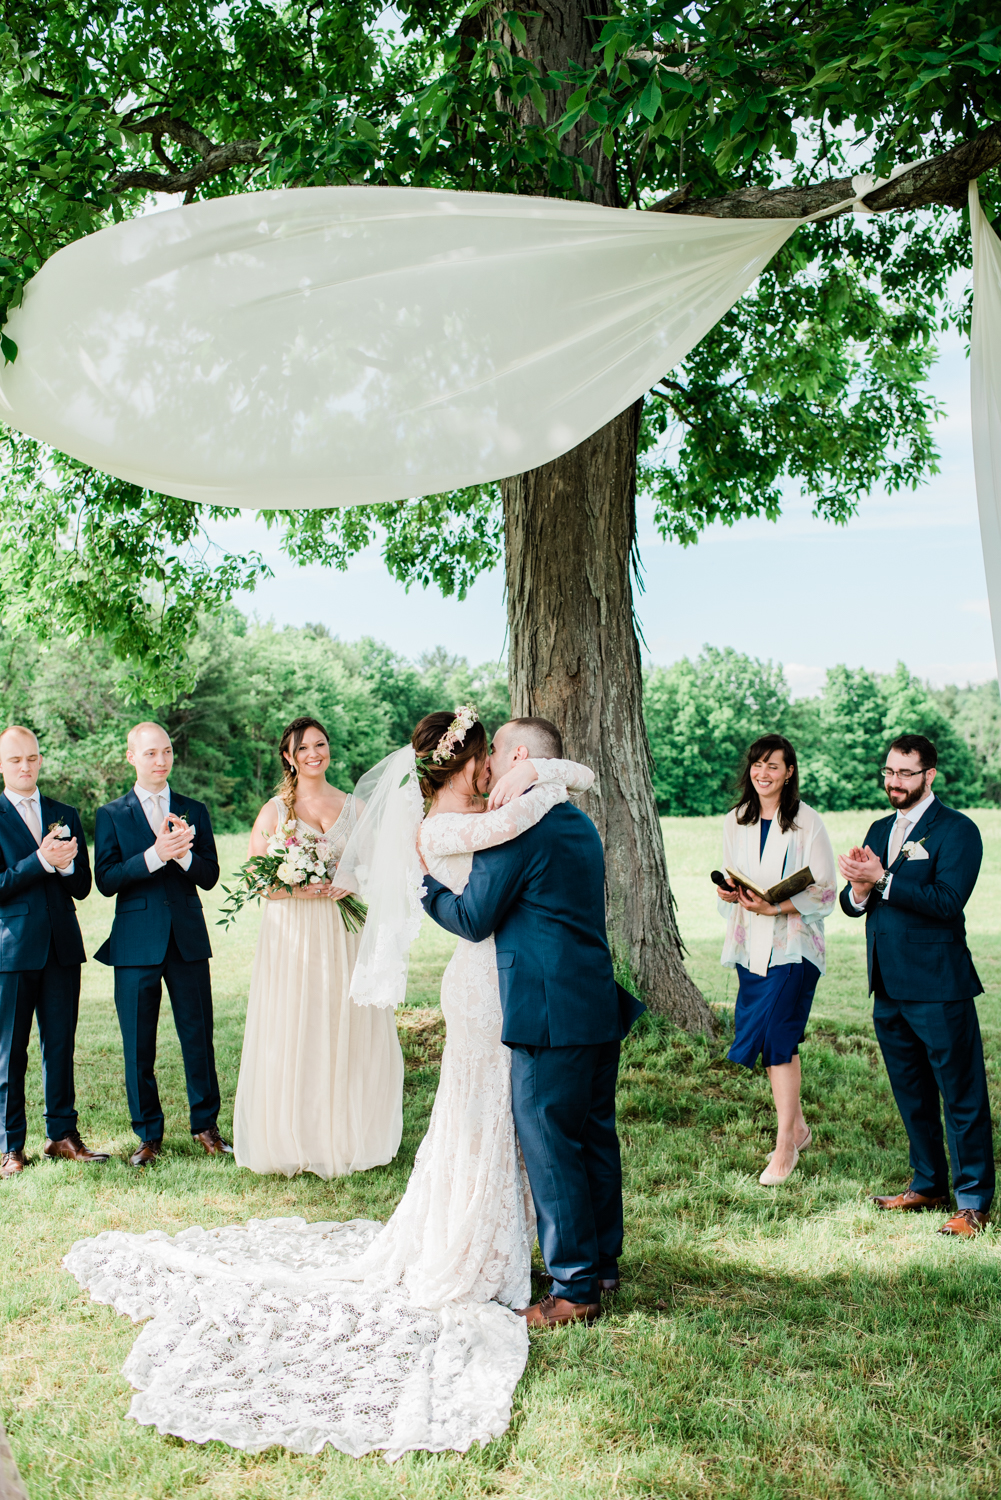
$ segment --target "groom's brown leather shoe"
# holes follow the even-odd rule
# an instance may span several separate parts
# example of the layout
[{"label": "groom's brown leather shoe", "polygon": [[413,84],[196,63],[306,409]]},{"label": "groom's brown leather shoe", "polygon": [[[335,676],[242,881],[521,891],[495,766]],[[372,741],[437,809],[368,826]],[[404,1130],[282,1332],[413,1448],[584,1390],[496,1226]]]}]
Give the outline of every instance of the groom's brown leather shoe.
[{"label": "groom's brown leather shoe", "polygon": [[25,1156],[22,1148],[3,1152],[0,1158],[0,1178],[5,1179],[20,1174],[25,1168]]},{"label": "groom's brown leather shoe", "polygon": [[44,1154],[51,1159],[65,1159],[82,1162],[105,1162],[109,1160],[109,1154],[94,1152],[87,1147],[77,1131],[73,1130],[64,1137],[57,1140],[46,1139]]},{"label": "groom's brown leather shoe", "polygon": [[894,1196],[876,1196],[872,1200],[879,1209],[891,1211],[912,1211],[917,1212],[933,1209],[938,1210],[948,1206],[948,1196],[928,1196],[909,1190]]},{"label": "groom's brown leather shoe", "polygon": [[233,1154],[233,1147],[223,1139],[216,1125],[213,1125],[200,1132],[193,1132],[193,1140],[201,1144],[209,1155],[216,1155]]},{"label": "groom's brown leather shoe", "polygon": [[979,1234],[988,1227],[990,1221],[989,1214],[972,1209],[964,1209],[959,1211],[938,1229],[938,1233],[948,1235],[957,1235],[963,1237],[973,1237]]},{"label": "groom's brown leather shoe", "polygon": [[601,1303],[591,1304],[576,1303],[565,1299],[557,1298],[550,1294],[528,1308],[516,1310],[519,1316],[525,1317],[529,1327],[556,1327],[579,1321],[591,1323],[601,1316]]},{"label": "groom's brown leather shoe", "polygon": [[143,1168],[154,1161],[160,1153],[162,1148],[162,1137],[160,1139],[142,1142],[140,1146],[130,1157],[130,1165],[137,1168]]}]

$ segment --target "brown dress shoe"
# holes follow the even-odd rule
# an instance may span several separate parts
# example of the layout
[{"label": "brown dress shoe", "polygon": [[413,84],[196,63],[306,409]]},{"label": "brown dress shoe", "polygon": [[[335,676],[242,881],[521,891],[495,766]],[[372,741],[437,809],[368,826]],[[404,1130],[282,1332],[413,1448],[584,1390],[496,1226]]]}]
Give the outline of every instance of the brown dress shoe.
[{"label": "brown dress shoe", "polygon": [[140,1146],[130,1157],[130,1165],[139,1168],[143,1168],[155,1160],[161,1152],[162,1146],[162,1138],[154,1140],[142,1142]]},{"label": "brown dress shoe", "polygon": [[989,1224],[989,1213],[979,1211],[972,1209],[961,1209],[938,1230],[939,1234],[973,1237],[982,1232]]},{"label": "brown dress shoe", "polygon": [[25,1168],[25,1158],[23,1148],[8,1151],[4,1151],[0,1157],[0,1177],[5,1179],[20,1174]]},{"label": "brown dress shoe", "polygon": [[940,1209],[948,1207],[948,1196],[928,1196],[909,1190],[894,1196],[876,1196],[872,1200],[880,1210],[919,1212],[931,1209]]},{"label": "brown dress shoe", "polygon": [[201,1144],[209,1155],[233,1154],[233,1147],[223,1139],[216,1125],[213,1125],[202,1131],[192,1133],[193,1140]]},{"label": "brown dress shoe", "polygon": [[58,1140],[47,1139],[45,1143],[44,1154],[51,1159],[65,1159],[84,1162],[105,1162],[109,1160],[109,1154],[91,1151],[85,1144],[77,1131],[73,1130],[64,1137]]},{"label": "brown dress shoe", "polygon": [[579,1321],[591,1323],[601,1316],[601,1303],[591,1304],[574,1303],[566,1299],[557,1298],[550,1294],[528,1308],[516,1310],[519,1316],[525,1317],[529,1327],[555,1327]]}]

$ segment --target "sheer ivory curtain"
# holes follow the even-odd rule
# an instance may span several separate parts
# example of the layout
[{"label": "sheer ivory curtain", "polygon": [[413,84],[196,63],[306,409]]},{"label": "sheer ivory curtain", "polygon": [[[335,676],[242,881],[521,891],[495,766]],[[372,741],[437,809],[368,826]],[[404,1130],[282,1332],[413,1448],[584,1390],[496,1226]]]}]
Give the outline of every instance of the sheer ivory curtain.
[{"label": "sheer ivory curtain", "polygon": [[[215,198],[110,227],[60,250],[30,283],[6,330],[19,347],[18,359],[0,373],[0,415],[14,426],[117,476],[181,498],[257,508],[340,506],[408,498],[494,480],[550,461],[598,430],[687,354],[738,299],[802,220],[731,220],[632,212],[567,201],[403,188],[329,187]],[[999,661],[1001,645],[1001,246],[969,184],[975,291],[972,343],[973,443],[987,582]],[[858,178],[854,193],[872,191],[872,180]]]}]

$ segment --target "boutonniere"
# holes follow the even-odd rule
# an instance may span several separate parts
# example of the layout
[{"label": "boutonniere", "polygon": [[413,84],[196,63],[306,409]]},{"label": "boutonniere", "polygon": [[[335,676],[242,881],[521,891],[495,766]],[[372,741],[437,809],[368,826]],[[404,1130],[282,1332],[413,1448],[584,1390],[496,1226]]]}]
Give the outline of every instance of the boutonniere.
[{"label": "boutonniere", "polygon": [[923,852],[923,846],[927,839],[927,835],[916,841],[907,841],[902,845],[900,853],[902,857],[906,859],[915,856],[920,849]]},{"label": "boutonniere", "polygon": [[53,822],[48,825],[48,833],[61,840],[68,840],[72,837],[71,830],[68,825],[58,822]]}]

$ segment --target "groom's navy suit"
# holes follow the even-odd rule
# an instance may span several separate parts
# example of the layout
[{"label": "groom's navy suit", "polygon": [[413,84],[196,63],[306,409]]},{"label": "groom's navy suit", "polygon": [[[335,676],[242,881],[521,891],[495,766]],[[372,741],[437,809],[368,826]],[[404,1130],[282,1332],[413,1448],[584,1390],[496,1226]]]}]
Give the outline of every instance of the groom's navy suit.
[{"label": "groom's navy suit", "polygon": [[164,1135],[164,1119],[154,1072],[162,980],[166,983],[184,1063],[192,1133],[200,1132],[215,1124],[221,1103],[214,1060],[212,1003],[209,964],[211,950],[198,888],[209,890],[219,881],[219,866],[207,807],[170,790],[170,812],[184,817],[195,830],[191,863],[186,871],[173,859],[151,873],[145,855],[157,839],[134,790],[97,811],[95,833],[95,881],[103,896],[118,896],[112,932],[94,958],[115,968],[115,1001],[123,1042],[127,1094],[134,1131],[142,1141],[157,1141]]},{"label": "groom's navy suit", "polygon": [[[981,835],[971,819],[943,805],[936,797],[908,833],[907,840],[920,843],[928,858],[899,856],[890,867],[892,879],[885,897],[874,891],[865,906],[869,988],[874,997],[874,1024],[896,1101],[909,1137],[913,1191],[929,1197],[948,1196],[948,1167],[943,1145],[939,1095],[944,1109],[957,1207],[988,1211],[995,1188],[993,1141],[981,1036],[974,997],[983,992],[966,940],[964,910],[978,878],[983,853]],[[896,812],[872,824],[865,841],[885,867]],[[847,885],[839,898],[847,916],[860,917]]]},{"label": "groom's navy suit", "polygon": [[620,1155],[615,1126],[615,1092],[620,1042],[644,1006],[616,984],[606,936],[603,850],[596,828],[580,809],[565,803],[554,807],[537,825],[508,843],[475,853],[466,889],[457,896],[428,874],[423,907],[440,926],[474,943],[494,933],[503,1018],[502,1039],[512,1052],[512,1107],[537,1211],[540,1248],[553,1281],[553,1295],[580,1303],[599,1302],[598,1281],[616,1277],[623,1232]]},{"label": "groom's navy suit", "polygon": [[39,798],[42,835],[52,823],[67,826],[79,846],[71,874],[48,873],[39,861],[37,841],[12,802],[4,794],[0,798],[0,1151],[22,1150],[26,1139],[25,1074],[33,1013],[37,1016],[42,1055],[46,1132],[50,1140],[62,1140],[76,1128],[73,1063],[84,947],[73,902],[88,896],[92,883],[86,841],[77,810],[43,796]]}]

